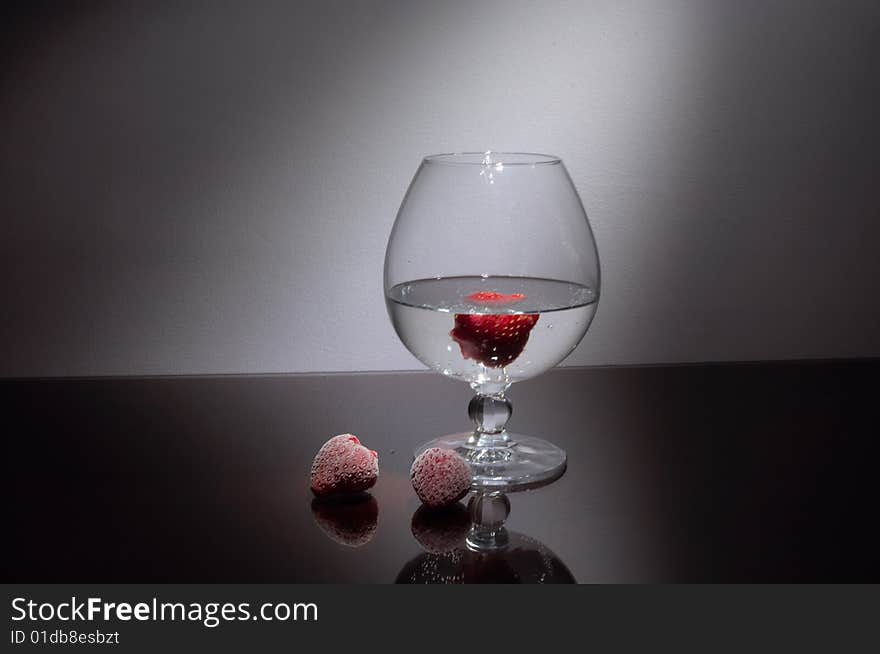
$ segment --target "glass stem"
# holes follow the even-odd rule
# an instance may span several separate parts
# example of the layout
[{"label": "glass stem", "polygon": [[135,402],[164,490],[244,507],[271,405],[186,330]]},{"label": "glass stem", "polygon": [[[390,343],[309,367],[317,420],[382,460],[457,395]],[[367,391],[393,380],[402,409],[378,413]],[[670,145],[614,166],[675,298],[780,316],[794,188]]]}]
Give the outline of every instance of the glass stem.
[{"label": "glass stem", "polygon": [[476,394],[469,403],[468,413],[475,426],[475,430],[468,440],[468,446],[480,450],[499,448],[508,448],[513,444],[505,428],[512,413],[512,406],[509,400],[501,392],[493,394]]}]

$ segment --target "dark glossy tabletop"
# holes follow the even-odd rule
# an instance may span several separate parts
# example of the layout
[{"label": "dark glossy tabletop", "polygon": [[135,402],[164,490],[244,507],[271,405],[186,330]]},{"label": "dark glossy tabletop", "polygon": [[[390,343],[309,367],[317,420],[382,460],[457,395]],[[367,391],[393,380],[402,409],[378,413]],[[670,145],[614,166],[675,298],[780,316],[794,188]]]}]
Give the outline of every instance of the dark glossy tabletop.
[{"label": "dark glossy tabletop", "polygon": [[[513,387],[511,429],[544,437],[569,451],[569,468],[560,480],[544,488],[510,495],[511,549],[503,556],[426,552],[461,527],[459,515],[438,521],[414,515],[419,505],[408,478],[412,447],[435,436],[466,429],[467,386],[429,373],[0,381],[5,424],[4,480],[7,485],[2,574],[4,581],[139,582],[386,582],[443,579],[518,581],[537,571],[547,580],[589,582],[878,580],[877,479],[878,361],[865,361],[578,369],[560,369]],[[380,455],[381,477],[368,498],[351,506],[313,505],[307,477],[313,455],[328,437],[353,432]]]}]

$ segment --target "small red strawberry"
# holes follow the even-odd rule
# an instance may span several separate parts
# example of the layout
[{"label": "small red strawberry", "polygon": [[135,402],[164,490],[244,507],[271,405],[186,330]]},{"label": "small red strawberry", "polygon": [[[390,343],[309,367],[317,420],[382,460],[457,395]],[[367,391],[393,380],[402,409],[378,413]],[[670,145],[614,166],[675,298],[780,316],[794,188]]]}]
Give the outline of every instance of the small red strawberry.
[{"label": "small red strawberry", "polygon": [[454,314],[454,328],[449,334],[460,347],[462,356],[466,359],[472,359],[488,367],[495,368],[506,366],[515,360],[525,348],[531,331],[539,319],[538,314]]},{"label": "small red strawberry", "polygon": [[503,294],[493,291],[478,291],[467,296],[467,299],[472,302],[482,304],[507,304],[521,301],[525,299],[526,295],[522,293]]},{"label": "small red strawberry", "polygon": [[311,471],[310,486],[315,495],[321,496],[339,493],[354,493],[366,490],[374,485],[378,477],[378,457],[377,453],[364,447],[356,436],[349,434],[342,434],[331,438],[321,447],[314,460]]},{"label": "small red strawberry", "polygon": [[429,448],[420,454],[414,461],[411,468],[411,479],[414,490],[421,501],[426,505],[433,508],[446,507],[454,504],[468,493],[471,482],[471,472],[468,463],[454,450],[438,448]]}]

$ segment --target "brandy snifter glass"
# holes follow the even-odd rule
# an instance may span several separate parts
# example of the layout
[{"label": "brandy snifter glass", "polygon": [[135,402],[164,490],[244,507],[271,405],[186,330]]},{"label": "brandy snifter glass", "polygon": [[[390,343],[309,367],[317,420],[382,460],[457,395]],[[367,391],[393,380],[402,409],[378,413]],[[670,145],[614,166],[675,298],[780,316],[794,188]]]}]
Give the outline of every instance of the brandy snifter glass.
[{"label": "brandy snifter glass", "polygon": [[541,374],[564,360],[583,338],[593,318],[599,298],[601,268],[592,231],[579,196],[561,159],[551,155],[494,151],[435,155],[424,157],[400,206],[386,249],[384,289],[390,319],[401,341],[414,356],[437,373],[469,383],[475,394],[467,410],[475,428],[471,431],[439,437],[416,448],[416,454],[430,447],[452,448],[460,452],[471,465],[475,487],[512,490],[548,482],[565,472],[566,452],[541,438],[509,432],[506,425],[513,409],[506,393],[513,383]]}]

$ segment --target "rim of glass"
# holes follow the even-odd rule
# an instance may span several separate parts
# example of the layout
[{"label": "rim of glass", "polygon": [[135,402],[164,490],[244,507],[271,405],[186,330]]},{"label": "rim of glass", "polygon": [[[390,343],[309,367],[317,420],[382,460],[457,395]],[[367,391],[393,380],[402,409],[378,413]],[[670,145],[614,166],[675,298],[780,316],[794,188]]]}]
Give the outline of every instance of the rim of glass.
[{"label": "rim of glass", "polygon": [[521,152],[491,151],[479,152],[458,152],[434,154],[425,156],[423,160],[426,163],[452,165],[472,165],[481,166],[501,164],[505,166],[511,166],[523,165],[527,166],[542,165],[552,165],[562,163],[562,158],[550,154]]}]

